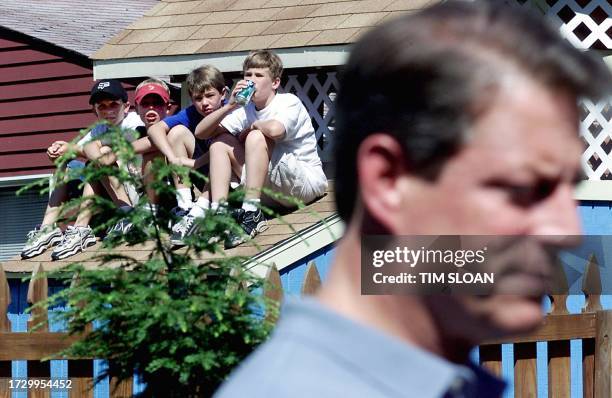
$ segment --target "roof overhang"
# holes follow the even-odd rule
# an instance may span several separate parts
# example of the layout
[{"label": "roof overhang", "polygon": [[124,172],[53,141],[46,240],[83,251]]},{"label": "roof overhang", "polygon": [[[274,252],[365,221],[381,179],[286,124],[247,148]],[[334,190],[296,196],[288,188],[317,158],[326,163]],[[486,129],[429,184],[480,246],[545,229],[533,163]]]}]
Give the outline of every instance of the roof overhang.
[{"label": "roof overhang", "polygon": [[[149,76],[185,75],[194,69],[204,64],[212,64],[224,72],[237,72],[242,70],[242,64],[249,51],[242,51],[238,52],[201,54],[116,59],[104,60],[94,60],[94,79],[123,78]],[[275,49],[274,51],[280,56],[283,62],[284,68],[293,68],[335,66],[344,64],[349,54],[350,44],[342,45]]]},{"label": "roof overhang", "polygon": [[337,213],[318,222],[310,227],[295,234],[286,240],[255,256],[245,265],[245,269],[251,270],[255,274],[264,278],[270,267],[274,264],[279,271],[303,259],[309,255],[335,242],[341,238],[344,232],[345,226]]}]

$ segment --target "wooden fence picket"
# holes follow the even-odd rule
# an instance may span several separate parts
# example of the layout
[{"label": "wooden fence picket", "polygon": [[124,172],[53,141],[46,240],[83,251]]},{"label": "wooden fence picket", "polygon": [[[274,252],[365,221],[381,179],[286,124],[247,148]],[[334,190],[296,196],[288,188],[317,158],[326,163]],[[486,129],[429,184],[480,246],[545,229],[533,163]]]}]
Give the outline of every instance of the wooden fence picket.
[{"label": "wooden fence picket", "polygon": [[[589,258],[582,281],[582,291],[585,296],[585,304],[580,312],[584,313],[595,313],[602,310],[600,299],[602,288],[599,267],[596,257],[592,254]],[[596,337],[588,339],[584,339],[582,346],[583,391],[583,398],[595,398],[595,351]]]},{"label": "wooden fence picket", "polygon": [[[93,365],[93,360],[89,359],[85,359],[81,360],[72,360],[68,361],[68,376],[72,382],[71,394],[74,396],[92,398],[93,396],[93,376],[94,372]],[[75,274],[72,279],[71,283],[71,287],[76,287],[79,282],[79,275]],[[85,326],[84,334],[93,331],[93,325],[90,323]],[[83,301],[78,304],[79,308],[83,308],[85,304]]]},{"label": "wooden fence picket", "polygon": [[[46,277],[39,277],[45,270],[40,262],[34,270],[29,284],[27,296],[28,302],[33,305],[47,299],[48,295],[48,282]],[[34,308],[31,312],[31,317],[28,323],[28,327],[29,333],[36,334],[48,332],[48,314],[45,308]],[[50,379],[50,361],[42,362],[38,360],[29,360],[27,364],[28,370],[28,378],[35,379]],[[50,398],[50,389],[29,389],[29,398]]]},{"label": "wooden fence picket", "polygon": [[275,311],[268,311],[266,317],[269,322],[275,323],[278,318],[278,311],[283,300],[283,290],[279,272],[274,263],[272,266],[268,268],[267,274],[265,278],[264,296],[268,302],[272,302],[277,303],[277,307]]},{"label": "wooden fence picket", "polygon": [[502,375],[502,348],[501,344],[492,344],[488,345],[483,345],[479,347],[479,356],[481,365],[494,375],[501,377]]},{"label": "wooden fence picket", "polygon": [[612,392],[611,376],[612,372],[612,311],[601,311],[597,313],[597,334],[595,340],[595,361],[594,384],[594,396],[598,398],[612,398]]},{"label": "wooden fence picket", "polygon": [[311,260],[308,264],[306,272],[303,283],[301,289],[301,295],[304,296],[313,295],[317,291],[321,284],[321,279],[315,262]]},{"label": "wooden fence picket", "polygon": [[[11,331],[10,322],[8,318],[8,306],[10,305],[11,299],[8,282],[3,268],[0,264],[0,333],[7,333]],[[0,398],[10,398],[11,394],[9,387],[9,382],[12,376],[12,370],[11,361],[4,361],[0,360]]]},{"label": "wooden fence picket", "polygon": [[[548,396],[556,398],[570,398],[570,340],[555,340],[548,342]],[[554,294],[550,296],[552,305],[551,310],[548,316],[562,316],[570,314],[567,308],[567,301],[569,289],[567,278],[560,263],[554,269],[554,279],[553,284]]]},{"label": "wooden fence picket", "polygon": [[514,379],[515,383],[514,388],[514,394],[516,398],[533,397],[537,397],[536,362],[536,342],[528,342],[526,343],[519,343],[514,345]]}]

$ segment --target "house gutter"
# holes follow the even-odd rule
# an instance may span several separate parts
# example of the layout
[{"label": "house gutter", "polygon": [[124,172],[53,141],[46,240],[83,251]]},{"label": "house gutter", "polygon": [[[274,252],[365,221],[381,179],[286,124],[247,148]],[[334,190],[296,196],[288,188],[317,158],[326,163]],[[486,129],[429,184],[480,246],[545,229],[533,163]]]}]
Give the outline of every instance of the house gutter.
[{"label": "house gutter", "polygon": [[[249,52],[245,51],[235,52],[170,56],[161,56],[98,60],[93,61],[94,79],[107,79],[112,78],[116,79],[149,76],[186,75],[192,70],[204,64],[211,64],[217,67],[222,72],[234,72],[242,70],[242,63]],[[321,67],[326,66],[335,66],[344,64],[348,57],[350,44],[343,45],[306,47],[273,49],[281,58],[285,68]]]}]

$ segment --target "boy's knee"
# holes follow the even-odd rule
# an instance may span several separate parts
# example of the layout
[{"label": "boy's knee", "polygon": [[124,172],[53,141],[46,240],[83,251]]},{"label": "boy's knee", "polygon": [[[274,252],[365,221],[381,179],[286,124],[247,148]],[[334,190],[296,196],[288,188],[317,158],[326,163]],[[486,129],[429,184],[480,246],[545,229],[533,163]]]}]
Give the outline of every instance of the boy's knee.
[{"label": "boy's knee", "polygon": [[274,141],[266,136],[259,130],[253,130],[247,135],[245,143],[245,151],[272,149],[274,146]]},{"label": "boy's knee", "polygon": [[225,151],[231,150],[235,146],[238,144],[238,140],[232,135],[227,133],[215,137],[210,145],[209,150],[210,152]]},{"label": "boy's knee", "polygon": [[245,145],[248,147],[256,145],[257,146],[265,145],[266,143],[266,136],[259,130],[253,130],[251,131],[250,131],[246,138]]},{"label": "boy's knee", "polygon": [[167,136],[168,140],[173,144],[181,141],[183,137],[187,134],[188,135],[192,135],[191,131],[185,126],[181,125],[178,125],[170,129]]}]

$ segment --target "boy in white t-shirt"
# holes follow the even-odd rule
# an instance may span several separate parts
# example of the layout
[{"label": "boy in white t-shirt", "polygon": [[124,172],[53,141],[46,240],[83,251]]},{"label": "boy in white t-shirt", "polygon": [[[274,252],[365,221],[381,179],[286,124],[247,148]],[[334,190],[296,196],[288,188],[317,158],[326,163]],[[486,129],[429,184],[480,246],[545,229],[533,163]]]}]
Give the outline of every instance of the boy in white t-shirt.
[{"label": "boy in white t-shirt", "polygon": [[[196,128],[195,136],[202,139],[215,138],[210,148],[210,209],[215,210],[227,197],[233,172],[246,187],[245,199],[241,209],[234,214],[247,237],[253,237],[268,227],[260,206],[264,187],[307,203],[323,195],[327,187],[327,182],[317,150],[316,138],[309,114],[299,98],[289,93],[277,94],[283,67],[279,56],[267,49],[250,52],[243,64],[244,79],[237,83],[227,104],[213,112],[201,121]],[[236,101],[236,94],[247,86],[247,79],[255,83],[255,92],[250,102],[242,108]],[[293,207],[291,201],[263,196],[267,204]],[[225,241],[226,248],[234,247],[243,242],[245,236],[232,236]],[[173,243],[179,243],[187,235],[194,233],[194,228],[190,228],[173,235]],[[192,225],[194,220],[185,220]]]}]

